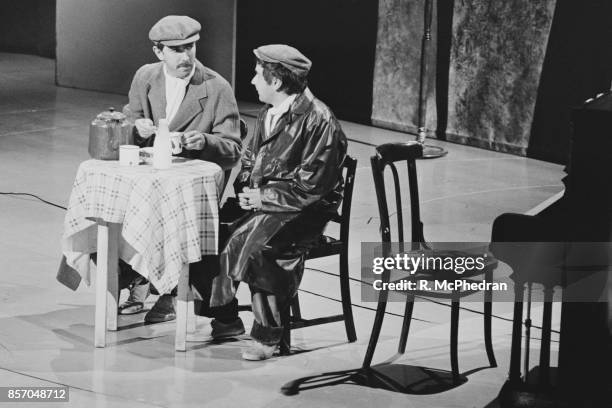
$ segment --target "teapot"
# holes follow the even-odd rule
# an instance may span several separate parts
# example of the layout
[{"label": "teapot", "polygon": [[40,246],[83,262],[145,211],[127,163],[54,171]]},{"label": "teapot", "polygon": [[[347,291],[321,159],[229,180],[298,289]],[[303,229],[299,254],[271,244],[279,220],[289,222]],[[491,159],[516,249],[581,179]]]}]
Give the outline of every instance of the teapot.
[{"label": "teapot", "polygon": [[108,111],[105,111],[97,115],[90,125],[89,138],[89,146],[88,151],[91,157],[95,159],[108,160],[119,160],[119,145],[134,144],[133,125],[126,119],[126,115],[120,112],[116,112],[112,106]]}]

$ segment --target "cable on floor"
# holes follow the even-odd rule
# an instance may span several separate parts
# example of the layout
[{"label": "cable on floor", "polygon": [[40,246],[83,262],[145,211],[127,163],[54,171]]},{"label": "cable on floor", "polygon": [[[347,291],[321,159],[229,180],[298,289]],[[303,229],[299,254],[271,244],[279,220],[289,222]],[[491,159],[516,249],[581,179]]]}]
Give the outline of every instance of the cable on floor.
[{"label": "cable on floor", "polygon": [[46,204],[65,210],[68,209],[65,207],[46,200],[34,194],[29,193],[17,192],[0,192],[0,195],[4,195],[23,196],[29,196],[34,198]]},{"label": "cable on floor", "polygon": [[[448,307],[450,307],[450,305],[444,302],[439,301],[423,296],[416,295],[415,297],[429,302]],[[343,302],[339,299],[332,298],[302,289],[297,290],[335,301],[340,303]],[[309,270],[336,277],[338,277],[338,275],[327,271],[314,268],[304,268]],[[472,309],[460,305],[460,309],[474,313],[484,315],[484,312]],[[355,278],[349,277],[349,280],[365,285],[369,285],[371,283]],[[496,319],[513,322],[513,319],[492,314]],[[351,303],[353,307],[358,307],[375,311],[375,309]],[[394,316],[403,317],[403,315],[401,315],[385,311],[385,314],[394,315]],[[542,330],[541,326],[532,325],[531,327]],[[556,330],[551,330],[552,333],[560,334],[560,331]]]},{"label": "cable on floor", "polygon": [[[341,303],[341,300],[336,299],[332,297],[328,297],[328,296],[313,292],[303,289],[297,289],[301,292],[307,293],[312,295]],[[375,310],[377,309],[352,303],[352,306],[355,307],[373,311],[377,311]],[[394,316],[403,318],[403,315],[401,315],[396,313],[385,311],[385,314],[388,314]]]}]

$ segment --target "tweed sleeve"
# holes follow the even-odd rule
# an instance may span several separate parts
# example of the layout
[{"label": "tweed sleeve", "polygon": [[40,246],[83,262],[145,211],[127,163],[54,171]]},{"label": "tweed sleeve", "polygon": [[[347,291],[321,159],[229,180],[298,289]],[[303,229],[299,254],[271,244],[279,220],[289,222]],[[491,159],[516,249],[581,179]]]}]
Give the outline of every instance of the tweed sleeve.
[{"label": "tweed sleeve", "polygon": [[209,103],[213,111],[213,125],[210,133],[203,133],[205,141],[205,145],[200,154],[200,159],[214,162],[220,165],[224,169],[230,169],[236,165],[240,159],[242,144],[240,136],[240,130],[238,106],[231,88],[227,82],[221,81],[218,92],[214,95],[211,95]]}]

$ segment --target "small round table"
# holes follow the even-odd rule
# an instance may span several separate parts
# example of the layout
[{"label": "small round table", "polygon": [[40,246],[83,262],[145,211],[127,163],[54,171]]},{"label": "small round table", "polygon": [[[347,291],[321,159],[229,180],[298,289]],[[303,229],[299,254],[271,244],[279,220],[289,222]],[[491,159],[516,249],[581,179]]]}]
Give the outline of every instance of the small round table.
[{"label": "small round table", "polygon": [[[86,283],[90,283],[90,254],[97,252],[95,346],[105,347],[106,327],[111,330],[117,330],[117,303],[118,299],[117,268],[119,258],[131,265],[133,269],[151,281],[160,294],[169,293],[174,287],[179,286],[177,310],[177,350],[185,348],[188,290],[188,265],[200,261],[203,255],[217,254],[218,236],[218,205],[224,177],[222,169],[215,163],[175,158],[170,169],[158,170],[149,165],[121,166],[115,161],[87,160],[80,165],[74,182],[64,223],[62,249],[67,266],[77,271]],[[107,302],[107,291],[111,293],[112,301]]]}]

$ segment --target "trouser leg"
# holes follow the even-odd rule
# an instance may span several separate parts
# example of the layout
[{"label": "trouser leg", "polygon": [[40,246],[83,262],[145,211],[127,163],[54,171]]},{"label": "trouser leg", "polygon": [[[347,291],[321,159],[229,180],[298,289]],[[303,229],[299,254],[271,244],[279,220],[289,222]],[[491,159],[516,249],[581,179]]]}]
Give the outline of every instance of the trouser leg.
[{"label": "trouser leg", "polygon": [[238,303],[237,299],[233,299],[232,302],[222,306],[216,307],[210,307],[207,300],[194,300],[194,311],[196,315],[213,318],[223,323],[230,323],[238,319]]},{"label": "trouser leg", "polygon": [[[238,319],[238,302],[235,298],[229,303],[221,306],[211,307],[210,303],[213,281],[219,272],[219,265],[218,256],[204,256],[202,261],[190,265],[190,283],[195,294],[194,307],[194,311],[196,315],[214,318],[223,323],[230,323]],[[234,288],[237,289],[239,282],[234,282]]]},{"label": "trouser leg", "polygon": [[260,343],[270,346],[279,344],[282,338],[284,327],[283,329],[281,318],[282,313],[289,305],[287,297],[272,294],[251,286],[252,300],[252,309],[255,320],[251,332],[251,337]]},{"label": "trouser leg", "polygon": [[[120,259],[118,267],[118,280],[119,290],[128,289],[130,290],[130,295],[129,300],[143,302],[145,301],[150,292],[150,285],[148,280],[138,273],[126,262]],[[90,256],[95,265],[97,262],[97,253],[92,253]]]},{"label": "trouser leg", "polygon": [[132,267],[121,259],[119,262],[119,289],[130,289],[130,293],[131,295],[143,300],[149,295],[149,281],[141,275],[134,271]]},{"label": "trouser leg", "polygon": [[140,301],[144,302],[150,293],[150,289],[151,285],[144,277],[140,276],[135,279],[132,283],[130,287],[130,298]]}]

